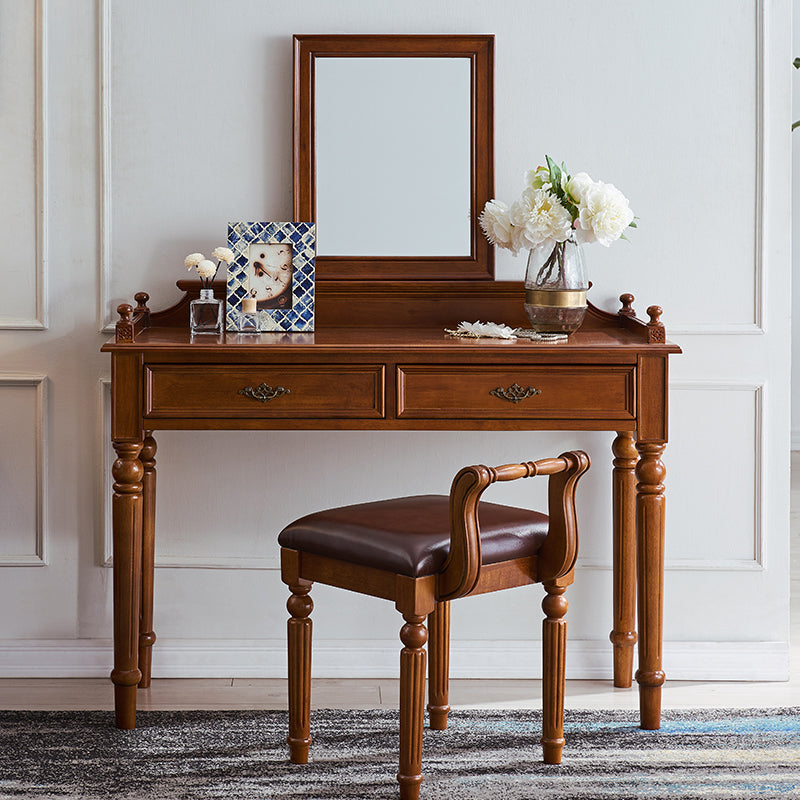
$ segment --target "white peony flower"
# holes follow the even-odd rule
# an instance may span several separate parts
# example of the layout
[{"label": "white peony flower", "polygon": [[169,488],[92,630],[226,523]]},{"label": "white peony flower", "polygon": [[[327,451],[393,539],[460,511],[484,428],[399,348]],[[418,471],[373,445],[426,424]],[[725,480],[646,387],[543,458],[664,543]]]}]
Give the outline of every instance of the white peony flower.
[{"label": "white peony flower", "polygon": [[211,254],[212,259],[216,259],[218,261],[223,261],[227,264],[231,264],[234,259],[234,255],[231,249],[224,247],[217,247]]},{"label": "white peony flower", "polygon": [[211,278],[216,274],[217,268],[215,264],[212,261],[203,259],[196,266],[198,275],[202,278]]},{"label": "white peony flower", "polygon": [[202,253],[192,253],[186,257],[184,263],[188,270],[191,270],[192,267],[196,266],[206,258]]},{"label": "white peony flower", "polygon": [[512,226],[507,206],[503,201],[492,200],[487,202],[479,218],[480,225],[489,242],[494,245],[508,249],[512,249]]},{"label": "white peony flower", "polygon": [[567,240],[572,233],[572,219],[570,214],[552,193],[544,189],[526,189],[521,198],[512,205],[509,213],[514,229],[515,249],[532,248],[549,239],[559,242]]},{"label": "white peony flower", "polygon": [[579,205],[586,192],[594,183],[589,175],[585,172],[581,172],[571,177],[566,187],[567,192],[577,206]]},{"label": "white peony flower", "polygon": [[597,182],[586,189],[580,204],[578,221],[583,232],[584,241],[592,241],[587,234],[592,234],[595,240],[607,247],[619,238],[635,217],[627,199],[614,185]]}]

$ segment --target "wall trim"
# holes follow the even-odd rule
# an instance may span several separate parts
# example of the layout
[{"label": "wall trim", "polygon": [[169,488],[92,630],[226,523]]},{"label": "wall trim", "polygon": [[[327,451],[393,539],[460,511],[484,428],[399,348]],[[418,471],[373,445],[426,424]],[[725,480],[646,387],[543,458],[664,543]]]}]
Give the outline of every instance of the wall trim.
[{"label": "wall trim", "polygon": [[98,193],[99,197],[98,246],[98,278],[97,323],[99,332],[108,333],[114,330],[114,321],[109,315],[112,238],[112,173],[110,111],[111,99],[111,56],[110,9],[109,0],[97,0],[98,26],[98,102],[99,116],[98,123],[99,153]]},{"label": "wall trim", "polygon": [[47,459],[48,455],[46,429],[47,411],[47,376],[26,374],[1,374],[0,379],[0,388],[11,386],[25,386],[34,388],[35,418],[34,445],[35,449],[35,523],[33,552],[18,554],[0,554],[0,567],[37,566],[46,566],[48,562],[48,537],[46,493]]},{"label": "wall trim", "polygon": [[35,222],[34,264],[35,272],[35,316],[31,318],[7,316],[0,316],[0,329],[25,330],[45,330],[49,323],[49,312],[47,300],[47,289],[49,206],[48,196],[49,180],[48,89],[47,70],[47,34],[48,0],[35,0],[34,11],[35,38],[34,43],[34,70],[35,74],[34,89],[34,166]]},{"label": "wall trim", "polygon": [[[285,642],[281,640],[159,640],[153,651],[153,677],[158,678],[286,678]],[[789,678],[789,642],[764,641],[744,642],[668,642],[664,644],[664,660],[669,680],[694,680],[783,681]],[[108,677],[112,666],[113,650],[111,639],[79,639],[75,640],[0,640],[0,678],[26,677]],[[527,640],[473,640],[451,642],[451,678],[502,679],[541,678],[541,642]],[[399,645],[394,639],[381,640],[319,640],[314,643],[313,676],[323,678],[397,678]],[[610,643],[604,640],[568,640],[567,678],[584,680],[608,680],[611,688],[612,656]]]}]

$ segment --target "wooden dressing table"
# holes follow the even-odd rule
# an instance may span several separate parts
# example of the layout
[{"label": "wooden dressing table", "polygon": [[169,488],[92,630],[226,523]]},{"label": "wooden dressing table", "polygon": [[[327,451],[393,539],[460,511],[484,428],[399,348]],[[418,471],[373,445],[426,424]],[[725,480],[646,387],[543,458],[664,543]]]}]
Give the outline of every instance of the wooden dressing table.
[{"label": "wooden dressing table", "polygon": [[563,343],[454,339],[443,334],[462,320],[488,319],[524,327],[522,283],[474,281],[327,281],[318,282],[316,333],[191,336],[188,329],[188,302],[199,293],[197,283],[178,282],[187,295],[173,308],[152,314],[146,293],[136,295],[137,307],[122,304],[115,337],[101,348],[112,356],[112,438],[117,457],[113,467],[114,686],[117,728],[135,727],[137,687],[149,687],[153,624],[153,571],[155,520],[155,431],[166,429],[533,430],[616,430],[613,448],[614,605],[612,638],[615,686],[631,686],[638,570],[639,666],[637,673],[642,728],[654,729],[660,726],[664,520],[664,468],[661,459],[667,440],[668,357],[681,349],[667,341],[657,306],[648,308],[649,323],[636,319],[627,294],[617,315],[590,308],[582,328]]}]

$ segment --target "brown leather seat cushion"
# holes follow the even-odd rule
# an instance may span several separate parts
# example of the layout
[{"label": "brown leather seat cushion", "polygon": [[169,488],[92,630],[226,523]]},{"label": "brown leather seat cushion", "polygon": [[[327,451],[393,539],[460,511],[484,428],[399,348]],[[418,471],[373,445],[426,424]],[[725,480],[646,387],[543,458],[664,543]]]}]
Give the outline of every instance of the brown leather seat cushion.
[{"label": "brown leather seat cushion", "polygon": [[[280,533],[278,541],[282,547],[329,557],[414,577],[435,574],[441,570],[449,550],[449,496],[426,495],[393,499],[336,508],[310,514],[291,523]],[[547,534],[549,522],[547,515],[524,509],[482,502],[479,506],[483,564],[489,564],[537,554]]]}]

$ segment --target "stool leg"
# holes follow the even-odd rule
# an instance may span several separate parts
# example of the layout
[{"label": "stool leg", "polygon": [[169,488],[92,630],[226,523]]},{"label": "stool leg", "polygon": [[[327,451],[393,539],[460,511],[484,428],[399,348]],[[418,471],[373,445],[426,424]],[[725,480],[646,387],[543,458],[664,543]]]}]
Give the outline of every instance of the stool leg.
[{"label": "stool leg", "polygon": [[426,655],[424,648],[427,638],[427,632],[424,624],[425,616],[410,614],[403,614],[405,621],[400,633],[400,638],[404,646],[401,651],[400,666],[400,748],[398,780],[401,800],[418,800],[422,778],[421,769],[423,724],[424,719],[425,681]]},{"label": "stool leg", "polygon": [[290,749],[290,759],[291,763],[304,764],[308,762],[309,747],[311,743],[310,728],[311,660],[312,644],[312,622],[309,616],[313,609],[313,601],[308,595],[312,586],[310,582],[300,581],[289,586],[292,594],[287,602],[287,608],[291,616],[287,623],[288,643],[288,683],[289,735],[287,739]]},{"label": "stool leg", "polygon": [[547,594],[542,604],[546,617],[543,623],[543,735],[541,741],[543,748],[544,763],[560,764],[565,741],[563,735],[566,641],[566,622],[563,618],[568,608],[568,603],[564,595],[565,587],[545,583]]},{"label": "stool leg", "polygon": [[428,645],[429,661],[429,700],[428,707],[430,728],[436,730],[446,730],[449,710],[449,649],[450,627],[450,601],[437,602],[434,612],[428,615],[429,641]]}]

